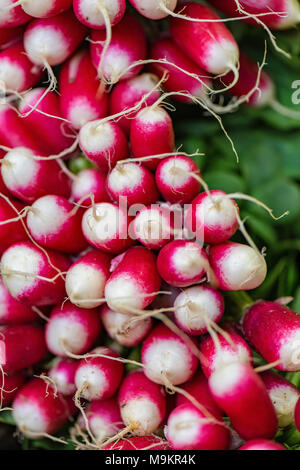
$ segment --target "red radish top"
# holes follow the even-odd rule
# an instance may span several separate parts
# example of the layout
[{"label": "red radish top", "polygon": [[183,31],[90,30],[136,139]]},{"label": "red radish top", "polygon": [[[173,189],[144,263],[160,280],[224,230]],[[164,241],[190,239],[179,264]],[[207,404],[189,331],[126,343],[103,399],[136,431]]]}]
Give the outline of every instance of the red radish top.
[{"label": "red radish top", "polygon": [[141,437],[131,437],[124,439],[118,440],[108,445],[103,447],[102,450],[150,450],[148,451],[155,450],[171,450],[169,444],[161,438],[154,436],[145,436]]},{"label": "red radish top", "polygon": [[120,22],[124,15],[125,14],[126,6],[125,0],[101,0],[101,2],[92,2],[89,0],[73,0],[73,6],[74,12],[80,22],[84,24],[88,27],[94,29],[106,29],[106,24],[103,13],[105,9],[108,16],[112,27],[113,26]]},{"label": "red radish top", "polygon": [[16,0],[1,0],[0,4],[0,8],[4,8],[0,12],[0,28],[6,28],[15,27],[26,23],[31,20],[31,16],[30,16],[24,12],[22,4],[17,6],[9,9],[5,9],[5,7],[10,7]]}]

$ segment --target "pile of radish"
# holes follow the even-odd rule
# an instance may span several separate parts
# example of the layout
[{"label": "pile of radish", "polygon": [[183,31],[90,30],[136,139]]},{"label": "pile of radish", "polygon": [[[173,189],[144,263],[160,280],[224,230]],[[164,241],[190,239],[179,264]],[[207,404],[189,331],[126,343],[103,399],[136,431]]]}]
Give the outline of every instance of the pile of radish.
[{"label": "pile of radish", "polygon": [[[263,252],[254,245],[241,220],[237,200],[248,196],[208,189],[192,156],[176,150],[174,128],[168,100],[174,98],[185,103],[196,102],[219,119],[211,94],[227,92],[250,106],[272,106],[280,112],[285,112],[276,101],[273,81],[240,48],[216,9],[226,12],[230,21],[239,18],[261,27],[284,29],[300,22],[300,5],[293,0],[256,2],[211,0],[206,6],[192,1],[157,0],[0,0],[0,80],[1,84],[0,127],[1,170],[0,185],[0,411],[11,410],[20,438],[56,440],[60,443],[72,442],[75,449],[124,450],[285,450],[275,439],[279,430],[295,424],[300,431],[300,391],[286,379],[283,373],[300,371],[300,317],[281,302],[263,300],[247,305],[235,322],[230,322],[230,292],[251,291],[263,284],[268,272]],[[72,173],[70,164],[83,154],[87,165],[78,174]],[[169,27],[161,36],[155,28],[161,21]],[[60,431],[68,426],[68,438],[61,438]],[[150,42],[151,27],[156,31]]]}]

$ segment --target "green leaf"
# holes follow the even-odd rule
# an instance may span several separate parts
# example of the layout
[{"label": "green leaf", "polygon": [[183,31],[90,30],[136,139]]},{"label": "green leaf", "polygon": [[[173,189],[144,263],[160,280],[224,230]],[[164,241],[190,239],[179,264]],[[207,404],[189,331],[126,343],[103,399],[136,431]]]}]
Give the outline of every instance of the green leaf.
[{"label": "green leaf", "polygon": [[245,181],[239,176],[232,172],[220,171],[210,171],[206,172],[203,176],[210,189],[218,189],[222,190],[227,193],[240,192],[245,192],[246,188]]},{"label": "green leaf", "polygon": [[14,418],[13,419],[12,411],[8,410],[6,411],[0,411],[0,423],[3,423],[8,424],[14,426],[16,425]]},{"label": "green leaf", "polygon": [[[274,227],[270,223],[270,221],[265,220],[255,216],[252,213],[246,220],[246,227],[251,229],[251,232],[263,240],[268,246],[273,245],[277,242],[278,238],[277,233]],[[244,217],[244,212],[243,215]]]},{"label": "green leaf", "polygon": [[95,167],[90,161],[86,159],[84,155],[83,155],[76,158],[70,160],[69,164],[69,168],[72,173],[77,174],[82,170]]}]

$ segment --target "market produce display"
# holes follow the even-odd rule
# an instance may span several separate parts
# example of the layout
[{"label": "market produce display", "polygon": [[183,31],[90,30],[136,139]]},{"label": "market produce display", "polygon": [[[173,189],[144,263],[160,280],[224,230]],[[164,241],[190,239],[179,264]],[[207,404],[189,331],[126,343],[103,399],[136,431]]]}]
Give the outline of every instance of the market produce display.
[{"label": "market produce display", "polygon": [[[299,450],[300,446],[300,291],[293,304],[290,290],[277,296],[270,291],[278,277],[264,245],[269,241],[273,255],[273,234],[292,213],[290,206],[273,211],[272,202],[239,184],[238,172],[214,171],[204,171],[205,151],[196,143],[214,133],[217,137],[211,146],[223,145],[232,165],[239,168],[242,142],[233,136],[231,120],[262,111],[274,122],[274,115],[299,128],[300,109],[282,102],[275,75],[265,69],[269,56],[292,62],[292,54],[276,31],[288,32],[300,24],[300,3],[296,0],[233,1],[117,0],[0,0],[0,275],[0,420],[17,432],[16,442],[22,449],[103,450]],[[243,27],[257,32],[261,55],[256,61],[243,38]],[[253,223],[248,213],[265,214]],[[189,115],[198,117],[190,127]],[[270,219],[273,228],[260,222]],[[293,288],[300,277],[294,274]]]}]

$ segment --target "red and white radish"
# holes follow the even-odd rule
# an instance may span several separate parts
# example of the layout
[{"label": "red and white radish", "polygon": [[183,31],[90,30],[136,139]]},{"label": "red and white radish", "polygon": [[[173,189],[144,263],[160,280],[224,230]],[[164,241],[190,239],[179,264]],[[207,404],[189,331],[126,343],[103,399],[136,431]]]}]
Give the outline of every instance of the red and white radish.
[{"label": "red and white radish", "polygon": [[166,436],[173,450],[225,450],[229,447],[230,433],[224,423],[209,418],[193,404],[187,403],[173,409],[169,416],[167,425],[165,431]]},{"label": "red and white radish", "polygon": [[173,212],[166,207],[159,205],[152,205],[147,207],[146,207],[139,211],[134,220],[132,226],[132,236],[148,248],[156,250],[161,248],[174,238],[175,232],[173,216]]},{"label": "red and white radish", "polygon": [[28,238],[27,234],[21,220],[17,220],[21,213],[24,209],[24,206],[19,202],[10,200],[9,198],[5,199],[1,197],[0,201],[0,255],[10,246],[14,243],[27,240]]},{"label": "red and white radish", "polygon": [[73,0],[73,6],[74,12],[80,22],[92,29],[106,29],[108,23],[113,26],[120,22],[124,15],[125,14],[126,6],[125,0],[98,0],[94,1],[86,0]]},{"label": "red and white radish", "polygon": [[[163,38],[155,42],[150,49],[150,57],[153,61],[150,65],[150,70],[162,78],[166,72],[167,76],[163,83],[163,87],[166,91],[171,93],[184,91],[189,94],[200,99],[206,99],[207,91],[211,84],[207,73],[185,55],[177,45],[172,40]],[[183,102],[192,102],[188,97],[178,96],[174,95],[174,99]]]},{"label": "red and white radish", "polygon": [[29,15],[36,18],[46,18],[57,15],[67,10],[71,7],[72,0],[43,0],[42,2],[39,0],[22,0],[17,3],[21,3],[23,10]]},{"label": "red and white radish", "polygon": [[279,362],[275,369],[286,371],[300,371],[300,318],[297,313],[291,310],[287,307],[276,302],[259,301],[249,308],[244,317],[243,322],[243,329],[247,339],[266,360],[269,363]]},{"label": "red and white radish", "polygon": [[169,285],[176,287],[187,287],[200,282],[204,279],[205,274],[209,268],[207,255],[204,249],[196,242],[185,240],[174,240],[163,247],[159,252],[157,260],[157,267],[160,275]]},{"label": "red and white radish", "polygon": [[206,333],[210,328],[211,322],[218,323],[222,317],[224,312],[224,301],[221,293],[212,287],[205,285],[200,286],[195,286],[185,289],[179,294],[174,303],[174,317],[177,324],[182,330],[191,335],[200,335]]},{"label": "red and white radish", "polygon": [[172,18],[170,24],[170,29],[173,39],[180,48],[198,65],[207,72],[216,75],[223,74],[231,70],[235,73],[236,79],[238,75],[239,48],[234,38],[230,32],[213,10],[206,6],[193,2],[183,2],[179,8],[181,11],[184,6],[184,15],[192,18],[204,20],[201,22],[196,22],[188,21],[182,18]]},{"label": "red and white radish", "polygon": [[1,175],[6,186],[14,196],[28,203],[32,203],[39,198],[53,192],[58,196],[69,197],[71,184],[69,177],[63,172],[57,161],[53,160],[39,160],[36,156],[33,151],[24,147],[16,147],[8,152],[3,159],[1,167]]},{"label": "red and white radish", "polygon": [[31,16],[27,15],[23,9],[21,5],[14,6],[15,0],[0,0],[0,28],[6,28],[15,27],[26,23],[31,20]]},{"label": "red and white radish", "polygon": [[134,313],[134,309],[142,310],[151,304],[155,298],[160,288],[161,280],[156,267],[156,259],[154,254],[149,250],[143,247],[131,247],[125,254],[111,275],[105,286],[105,296],[107,304],[111,309],[121,313]]},{"label": "red and white radish", "polygon": [[118,160],[126,159],[129,155],[129,151],[127,139],[121,128],[115,122],[101,122],[101,120],[87,122],[80,130],[79,135],[79,144],[81,149],[89,160],[103,170],[107,171],[113,168],[116,164]]},{"label": "red and white radish", "polygon": [[277,415],[279,427],[284,427],[288,426],[294,422],[294,415],[296,404],[299,398],[300,393],[296,387],[283,377],[271,371],[266,371],[259,374],[262,379],[268,392],[275,409]]},{"label": "red and white radish", "polygon": [[73,305],[67,301],[63,306],[57,305],[52,311],[45,329],[45,337],[47,346],[50,352],[61,357],[68,357],[68,353],[77,354],[82,354],[88,351],[93,345],[97,339],[101,331],[101,323],[98,309],[91,309],[87,310]]},{"label": "red and white radish", "polygon": [[[86,204],[91,205],[91,193],[93,196],[93,200],[95,203],[102,202],[109,202],[110,198],[107,192],[106,185],[107,175],[102,171],[93,168],[89,168],[80,171],[76,176],[72,184],[71,192],[72,198],[75,202],[79,202],[79,200],[82,205]],[[83,198],[86,196],[86,199]]]},{"label": "red and white radish", "polygon": [[30,307],[19,302],[10,295],[4,284],[1,279],[0,284],[0,325],[12,325],[32,322],[37,320],[38,316],[36,312]]},{"label": "red and white radish", "polygon": [[146,37],[143,28],[138,20],[132,15],[126,14],[122,20],[112,29],[112,36],[107,48],[105,44],[107,37],[105,31],[99,31],[93,30],[91,36],[91,43],[90,48],[92,61],[100,77],[104,77],[109,83],[115,83],[122,79],[130,78],[136,75],[140,72],[142,65],[131,67],[136,61],[144,60],[146,56]]},{"label": "red and white radish", "polygon": [[81,227],[83,210],[77,207],[75,213],[73,204],[63,197],[51,194],[37,199],[32,205],[27,217],[27,222],[28,228],[33,238],[41,245],[47,248],[65,252],[66,253],[75,253],[81,251],[88,245],[83,235]]},{"label": "red and white radish", "polygon": [[19,301],[28,305],[42,306],[55,304],[62,301],[65,295],[65,283],[62,274],[70,267],[70,262],[67,256],[50,250],[42,250],[37,247],[31,242],[20,242],[11,245],[3,254],[1,260],[1,272],[3,281],[5,286],[13,297]]},{"label": "red and white radish", "polygon": [[[123,112],[127,109],[135,108],[140,102],[141,107],[150,106],[160,97],[160,91],[154,88],[158,85],[158,79],[155,74],[148,73],[144,73],[137,76],[120,82],[114,87],[109,97],[109,105],[110,115],[114,115]],[[129,117],[124,116],[118,119],[118,124],[128,135],[130,132],[131,122],[136,113],[131,112]],[[146,96],[144,103],[140,101]]]},{"label": "red and white radish", "polygon": [[264,257],[255,249],[247,245],[231,242],[227,242],[209,247],[209,262],[212,269],[216,284],[220,289],[228,291],[250,290],[256,288],[262,284],[265,279],[267,271],[267,267]]},{"label": "red and white radish", "polygon": [[239,448],[238,450],[255,451],[267,450],[268,451],[283,450],[287,450],[284,446],[277,442],[265,439],[255,439],[248,441]]},{"label": "red and white radish", "polygon": [[103,303],[104,291],[105,285],[110,275],[110,264],[111,260],[110,256],[97,250],[92,250],[77,260],[69,269],[66,276],[66,292],[71,302],[79,307],[88,309],[97,307]]},{"label": "red and white radish", "polygon": [[50,369],[48,375],[55,384],[58,393],[60,393],[65,396],[73,395],[76,391],[75,379],[75,375],[78,365],[78,361],[67,359],[57,359]]},{"label": "red and white radish", "polygon": [[273,405],[262,380],[249,364],[238,362],[232,362],[232,363],[216,369],[209,379],[209,387],[214,399],[219,407],[223,410],[230,419],[232,425],[241,437],[247,440],[257,438],[271,438],[276,434],[278,427],[277,417]]},{"label": "red and white radish", "polygon": [[[90,403],[85,410],[90,430],[97,442],[101,443],[108,438],[113,436],[118,433],[118,431],[122,429],[122,420],[118,403],[116,398],[112,397],[104,400],[95,400]],[[84,429],[85,425],[84,419],[81,415],[79,419],[80,426]]]},{"label": "red and white radish", "polygon": [[300,432],[300,399],[298,399],[295,409],[294,415],[295,423],[296,426],[298,431]]},{"label": "red and white radish", "polygon": [[226,337],[220,334],[216,334],[216,342],[212,337],[208,335],[201,340],[200,347],[200,351],[202,355],[200,359],[202,369],[204,373],[208,378],[216,371],[232,363],[251,364],[252,360],[252,353],[250,348],[246,341],[231,328],[224,326],[223,328],[226,333]]},{"label": "red and white radish", "polygon": [[165,386],[167,381],[174,385],[182,384],[192,378],[198,366],[198,360],[185,340],[180,337],[163,324],[159,324],[152,331],[143,343],[142,350],[142,361],[144,365],[144,371],[147,377],[154,382]]},{"label": "red and white radish", "polygon": [[30,61],[25,52],[22,41],[15,43],[0,52],[0,73],[1,87],[5,86],[8,91],[22,92],[33,86],[40,81],[43,75],[41,67],[35,65]]},{"label": "red and white radish", "polygon": [[131,314],[120,313],[112,310],[106,305],[101,308],[101,317],[103,325],[109,336],[123,346],[130,347],[134,347],[141,343],[151,330],[153,323],[150,317],[143,319],[133,319]]},{"label": "red and white radish", "polygon": [[152,20],[158,20],[164,18],[169,15],[168,10],[174,11],[177,4],[177,0],[130,0],[130,2],[138,11],[142,15]]},{"label": "red and white radish", "polygon": [[60,103],[62,115],[68,120],[74,129],[79,129],[85,124],[90,121],[103,118],[107,115],[108,101],[108,93],[99,93],[99,81],[96,70],[91,61],[89,51],[85,50],[80,50],[62,65],[59,77]]},{"label": "red and white radish", "polygon": [[238,221],[237,217],[238,211],[238,207],[234,200],[230,199],[223,191],[217,190],[213,190],[208,193],[203,192],[196,197],[186,211],[185,220],[185,224],[189,231],[195,236],[198,241],[211,244],[215,244],[222,243],[232,237],[238,228]]},{"label": "red and white radish", "polygon": [[117,164],[115,168],[108,174],[107,181],[107,189],[112,199],[118,203],[122,203],[125,199],[128,209],[133,205],[138,204],[148,205],[156,202],[159,198],[159,192],[158,192],[153,174],[145,166],[132,162],[121,164]]},{"label": "red and white radish", "polygon": [[2,375],[2,381],[0,378],[0,404],[1,408],[6,406],[10,404],[13,400],[18,392],[18,389],[22,386],[25,381],[25,376],[24,371],[20,371],[9,374]]},{"label": "red and white radish", "polygon": [[155,450],[162,451],[166,450],[170,450],[170,447],[166,441],[156,436],[153,435],[149,436],[136,436],[118,440],[103,447],[102,450],[119,450],[123,451],[130,450],[130,451],[139,450],[150,451]]},{"label": "red and white radish", "polygon": [[142,371],[134,371],[127,375],[124,379],[120,388],[119,395],[119,402],[122,419],[125,425],[130,427],[131,431],[134,435],[143,436],[149,435],[155,432],[159,428],[165,417],[166,411],[166,402],[165,393],[162,387],[148,379]]},{"label": "red and white radish", "polygon": [[133,244],[134,242],[128,235],[129,225],[132,219],[128,214],[126,209],[111,203],[99,203],[96,204],[85,212],[82,220],[82,227],[83,233],[87,241],[93,246],[105,252],[113,254],[117,254],[123,251]]},{"label": "red and white radish", "polygon": [[[132,121],[130,132],[130,139],[133,156],[137,159],[154,155],[158,155],[170,153],[174,152],[175,142],[173,124],[170,115],[160,106],[152,106],[141,109]],[[144,159],[143,162],[150,170],[155,170],[160,162],[159,158],[153,159]]]},{"label": "red and white radish", "polygon": [[3,371],[9,373],[17,371],[33,365],[41,360],[45,357],[47,351],[45,342],[43,329],[38,326],[27,324],[21,324],[23,325],[3,326],[0,330],[1,335],[0,344],[0,364]]},{"label": "red and white radish", "polygon": [[74,412],[74,405],[71,399],[55,393],[54,388],[43,380],[39,378],[34,378],[21,388],[13,402],[13,417],[19,429],[26,437],[34,439],[45,436],[45,434],[50,434],[54,433],[65,424],[66,424]]},{"label": "red and white radish", "polygon": [[164,199],[172,204],[180,203],[181,204],[185,204],[191,202],[194,197],[199,193],[201,185],[190,173],[197,175],[200,175],[200,171],[195,162],[188,157],[180,155],[173,156],[163,159],[158,165],[155,176],[157,186]]},{"label": "red and white radish", "polygon": [[113,396],[119,387],[122,379],[124,366],[121,362],[115,359],[120,357],[117,352],[109,348],[102,347],[98,347],[89,352],[88,356],[96,356],[94,357],[88,357],[81,360],[77,369],[75,376],[75,381],[77,389],[80,393],[80,396],[89,401],[109,398]]}]

